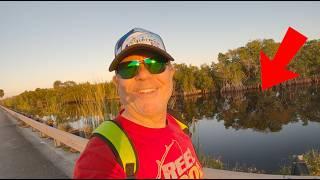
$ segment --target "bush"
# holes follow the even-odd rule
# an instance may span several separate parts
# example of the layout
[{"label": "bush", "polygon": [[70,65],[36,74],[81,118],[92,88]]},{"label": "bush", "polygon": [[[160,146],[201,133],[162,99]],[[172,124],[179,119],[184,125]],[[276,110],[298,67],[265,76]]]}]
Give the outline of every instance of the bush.
[{"label": "bush", "polygon": [[304,158],[304,161],[305,159],[307,165],[310,172],[310,175],[316,176],[320,176],[320,150],[317,150],[313,149],[303,154]]}]

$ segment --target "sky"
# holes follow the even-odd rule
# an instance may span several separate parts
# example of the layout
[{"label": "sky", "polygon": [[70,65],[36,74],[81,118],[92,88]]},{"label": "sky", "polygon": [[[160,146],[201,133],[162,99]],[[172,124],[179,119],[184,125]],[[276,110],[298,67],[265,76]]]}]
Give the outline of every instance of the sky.
[{"label": "sky", "polygon": [[5,97],[17,95],[27,90],[34,90],[38,88],[51,88],[55,80],[66,81],[70,80],[80,83],[88,81],[92,83],[110,81],[114,73],[109,72],[108,68],[114,56],[114,46],[118,39],[134,27],[144,28],[160,35],[163,40],[167,50],[175,59],[175,63],[184,63],[199,66],[204,63],[209,64],[217,61],[218,52],[225,53],[230,49],[234,49],[243,46],[250,41],[257,39],[267,39],[271,38],[278,42],[282,40],[289,26],[311,39],[320,39],[320,2],[171,2],[86,2],[82,1],[76,2],[18,2],[2,2],[0,4],[0,89],[4,89]]}]

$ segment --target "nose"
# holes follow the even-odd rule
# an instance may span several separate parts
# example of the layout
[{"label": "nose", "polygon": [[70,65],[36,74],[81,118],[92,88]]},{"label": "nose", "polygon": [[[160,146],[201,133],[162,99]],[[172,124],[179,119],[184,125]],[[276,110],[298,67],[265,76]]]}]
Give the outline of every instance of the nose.
[{"label": "nose", "polygon": [[144,64],[145,63],[141,63],[139,70],[138,69],[138,74],[136,75],[136,79],[139,80],[143,80],[151,77],[152,75],[146,68]]}]

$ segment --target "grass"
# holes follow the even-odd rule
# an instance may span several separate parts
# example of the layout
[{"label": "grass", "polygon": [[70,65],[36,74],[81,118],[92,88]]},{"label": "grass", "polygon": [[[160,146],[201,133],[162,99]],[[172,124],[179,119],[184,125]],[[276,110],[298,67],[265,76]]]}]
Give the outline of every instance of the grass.
[{"label": "grass", "polygon": [[320,176],[320,150],[312,149],[311,150],[303,154],[305,160],[307,165],[310,172],[310,175],[316,176]]},{"label": "grass", "polygon": [[291,175],[291,167],[292,169],[291,165],[282,165],[280,168],[279,172],[275,174],[286,175]]},{"label": "grass", "polygon": [[[97,83],[93,86],[83,86],[83,92],[85,92],[85,94],[80,95],[82,96],[75,97],[77,105],[77,109],[78,113],[86,118],[89,116],[100,122],[104,121],[105,109],[106,90],[107,91],[105,84],[101,83]],[[97,127],[92,127],[90,128],[86,127],[85,129],[88,134],[92,132],[87,132],[89,129],[89,131],[96,128]]]},{"label": "grass", "polygon": [[[307,166],[311,176],[320,176],[320,150],[312,149],[302,154]],[[291,175],[291,164],[285,164],[280,167],[279,174],[284,175]],[[289,162],[292,162],[294,158],[290,157],[289,157]]]},{"label": "grass", "polygon": [[217,158],[213,156],[206,155],[202,153],[201,152],[198,156],[200,163],[203,167],[211,168],[216,169],[222,169],[224,168],[224,164],[223,163],[220,159],[221,158]]},{"label": "grass", "polygon": [[96,82],[96,83],[92,85],[87,85],[85,84],[77,86],[81,89],[81,93],[75,95],[74,97],[76,105],[76,109],[78,117],[78,118],[82,117],[85,119],[84,124],[84,126],[79,129],[85,133],[85,137],[90,137],[90,136],[92,132],[105,118],[106,106],[105,101],[107,97],[107,92],[108,90],[106,84],[101,82]]},{"label": "grass", "polygon": [[234,167],[232,168],[228,168],[228,170],[239,172],[254,173],[260,174],[264,174],[265,172],[264,170],[260,170],[256,167],[253,165],[249,166],[245,164],[236,163]]},{"label": "grass", "polygon": [[[260,170],[253,166],[247,166],[246,164],[242,164],[236,163],[234,167],[229,166],[229,165],[224,163],[221,159],[221,157],[217,157],[206,155],[203,153],[198,153],[198,156],[199,160],[203,167],[211,168],[216,169],[220,169],[234,171],[240,172],[255,173],[265,173],[265,171],[264,170]],[[311,176],[320,176],[320,150],[314,149],[312,149],[302,154],[309,170]],[[292,168],[291,163],[293,162],[293,158],[290,156],[288,159],[289,165],[288,163],[281,166],[278,172],[274,173],[276,174],[287,175],[291,175],[291,170]]]},{"label": "grass", "polygon": [[241,172],[254,173],[266,173],[262,170],[258,170],[256,167],[252,166],[248,166],[245,164],[236,163],[234,167],[232,167],[227,164],[223,163],[223,160],[222,162],[221,157],[217,157],[208,155],[206,155],[203,153],[198,153],[198,158],[202,166],[205,167],[209,168],[225,170]]}]

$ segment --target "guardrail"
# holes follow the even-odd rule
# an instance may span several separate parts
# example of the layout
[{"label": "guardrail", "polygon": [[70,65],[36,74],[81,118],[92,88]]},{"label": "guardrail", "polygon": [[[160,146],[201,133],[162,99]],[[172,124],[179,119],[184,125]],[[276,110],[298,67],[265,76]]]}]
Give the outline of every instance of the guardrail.
[{"label": "guardrail", "polygon": [[[5,110],[12,115],[30,126],[34,129],[38,130],[41,136],[48,136],[54,139],[55,146],[60,146],[62,143],[80,152],[84,150],[87,143],[88,143],[88,139],[83,138],[69,133],[52,127],[34,120],[11,110],[0,105],[1,108]],[[256,178],[263,179],[320,179],[320,176],[301,176],[281,175],[259,174],[251,173],[237,172],[225,170],[221,170],[209,168],[203,168],[204,172],[204,178],[217,179],[258,179]]]},{"label": "guardrail", "polygon": [[81,152],[85,149],[86,144],[88,143],[88,139],[83,138],[64,131],[55,128],[42,123],[36,121],[32,119],[22,115],[7,108],[2,106],[0,106],[1,108],[5,110],[12,115],[25,123],[33,128],[33,132],[35,128],[37,130],[40,132],[40,136],[44,137],[47,136],[51,137],[54,141],[55,146],[57,147],[61,146],[61,143],[72,148],[73,149],[78,151]]}]

